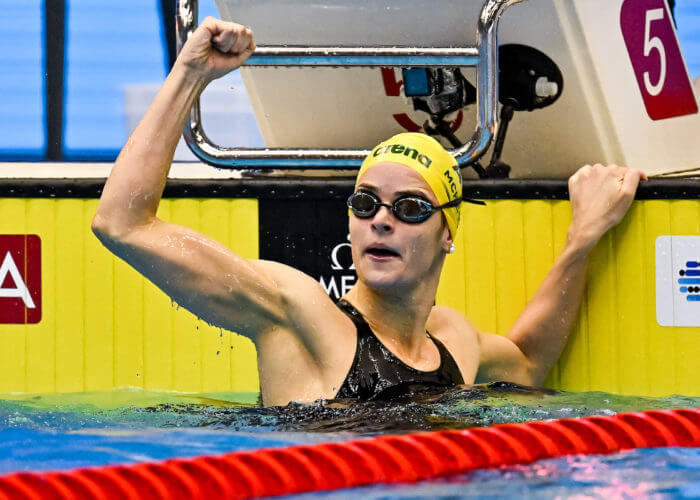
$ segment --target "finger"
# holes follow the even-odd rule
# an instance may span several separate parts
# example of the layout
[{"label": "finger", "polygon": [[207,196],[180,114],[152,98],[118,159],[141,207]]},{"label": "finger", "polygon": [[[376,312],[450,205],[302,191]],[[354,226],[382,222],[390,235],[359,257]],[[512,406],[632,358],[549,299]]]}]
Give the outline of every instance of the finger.
[{"label": "finger", "polygon": [[252,54],[255,49],[254,43],[252,46],[250,45],[244,49],[239,53],[234,52],[233,50],[223,54],[222,55],[232,66],[234,69],[239,67],[244,64],[247,60]]},{"label": "finger", "polygon": [[246,61],[252,54],[256,48],[254,42],[251,41],[251,44],[246,48],[237,56],[238,58],[239,65],[243,65]]},{"label": "finger", "polygon": [[617,170],[619,171],[614,171],[610,173],[610,176],[617,179],[617,181],[621,190],[624,183],[627,172],[626,170]]},{"label": "finger", "polygon": [[622,191],[629,194],[634,195],[639,184],[640,179],[642,174],[640,171],[632,169],[628,169],[624,177],[621,188]]},{"label": "finger", "polygon": [[205,29],[210,33],[210,37],[212,40],[216,37],[221,35],[225,30],[225,22],[219,20],[211,16],[207,16],[200,25],[200,28]]},{"label": "finger", "polygon": [[227,23],[214,18],[211,16],[207,16],[200,25],[199,29],[203,30],[208,33],[211,45],[221,52],[226,52],[233,41],[227,33],[226,25]]},{"label": "finger", "polygon": [[623,178],[630,169],[627,168],[627,167],[615,165],[611,165],[608,167],[610,173],[620,178]]},{"label": "finger", "polygon": [[581,174],[581,169],[580,169],[575,172],[569,177],[568,182],[569,186],[570,186],[576,183],[578,179]]},{"label": "finger", "polygon": [[239,31],[236,41],[233,47],[233,52],[239,54],[243,53],[249,46],[252,39],[248,29],[244,28]]},{"label": "finger", "polygon": [[592,165],[588,164],[586,164],[580,168],[575,173],[573,177],[577,179],[581,177],[585,177],[589,175],[593,167]]},{"label": "finger", "polygon": [[215,35],[212,39],[212,43],[215,48],[219,51],[223,53],[229,53],[234,48],[238,38],[236,33],[235,33],[230,30],[225,30]]},{"label": "finger", "polygon": [[254,41],[254,36],[253,32],[250,28],[246,28],[247,33],[250,37],[250,41],[249,45],[247,49],[251,52],[255,50],[256,50],[257,47]]}]

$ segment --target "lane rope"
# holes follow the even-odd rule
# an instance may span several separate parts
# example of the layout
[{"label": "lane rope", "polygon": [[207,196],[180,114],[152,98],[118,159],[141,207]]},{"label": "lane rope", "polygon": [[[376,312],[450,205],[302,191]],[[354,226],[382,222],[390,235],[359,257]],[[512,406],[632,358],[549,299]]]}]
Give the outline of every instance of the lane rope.
[{"label": "lane rope", "polygon": [[675,409],[547,421],[497,425],[490,427],[383,436],[343,442],[263,449],[212,456],[173,459],[161,462],[82,468],[66,471],[39,473],[14,473],[0,477],[0,500],[71,499],[110,500],[165,499],[239,499],[354,487],[375,483],[407,482],[466,473],[475,469],[530,463],[538,460],[576,454],[608,454],[635,448],[678,446],[685,447],[700,447],[700,409]]}]

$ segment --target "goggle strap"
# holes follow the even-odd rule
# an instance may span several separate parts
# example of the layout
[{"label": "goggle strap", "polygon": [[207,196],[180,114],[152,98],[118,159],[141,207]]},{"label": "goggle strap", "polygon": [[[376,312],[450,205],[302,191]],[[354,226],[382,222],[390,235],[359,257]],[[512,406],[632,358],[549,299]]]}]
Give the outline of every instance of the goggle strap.
[{"label": "goggle strap", "polygon": [[486,206],[486,203],[484,201],[470,198],[462,198],[462,201],[467,202],[473,204],[479,205]]}]

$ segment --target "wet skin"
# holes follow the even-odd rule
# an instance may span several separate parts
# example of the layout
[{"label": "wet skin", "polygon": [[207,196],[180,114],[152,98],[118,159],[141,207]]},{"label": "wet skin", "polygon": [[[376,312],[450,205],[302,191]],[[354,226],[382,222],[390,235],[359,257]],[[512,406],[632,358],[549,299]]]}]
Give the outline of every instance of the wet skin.
[{"label": "wet skin", "polygon": [[[187,41],[161,90],[119,155],[106,184],[91,228],[107,248],[159,287],[168,296],[206,322],[249,337],[256,344],[263,402],[268,406],[333,397],[341,385],[353,359],[356,339],[354,323],[334,305],[317,280],[281,263],[244,259],[222,244],[189,228],[164,222],[156,216],[173,155],[193,102],[209,82],[240,66],[255,49],[251,30],[239,25],[207,18]],[[369,219],[350,218],[350,232],[359,281],[346,297],[363,315],[380,341],[404,362],[420,370],[433,370],[439,362],[436,346],[425,337],[426,328],[445,345],[457,362],[466,383],[502,380],[527,385],[539,385],[562,352],[582,297],[589,252],[605,232],[620,221],[632,202],[642,172],[622,167],[584,166],[569,181],[573,217],[565,246],[538,290],[506,336],[479,332],[462,314],[444,306],[433,306],[443,260],[452,242],[443,217],[436,214],[418,226],[399,222],[385,206]],[[403,165],[387,163],[372,166],[359,181],[387,204],[406,192],[422,195],[433,203],[437,202],[421,177]]]},{"label": "wet skin", "polygon": [[[375,215],[366,219],[350,216],[349,227],[352,246],[352,257],[358,273],[358,278],[368,287],[400,298],[415,293],[415,287],[427,280],[432,284],[452,243],[444,218],[439,211],[422,223],[412,224],[397,220],[388,207],[380,207]],[[425,199],[435,206],[440,204],[423,178],[412,169],[400,164],[387,162],[376,165],[369,169],[358,182],[357,189],[372,192],[384,203],[390,204],[396,199],[407,194],[416,195]]]},{"label": "wet skin", "polygon": [[[466,383],[474,383],[479,363],[477,331],[465,321],[456,324],[449,318],[460,314],[443,307],[432,307],[444,258],[452,243],[444,218],[438,212],[421,224],[410,224],[397,220],[388,208],[383,207],[371,218],[361,219],[351,215],[349,224],[353,259],[358,273],[358,285],[345,297],[361,311],[382,343],[408,365],[423,371],[436,370],[440,363],[438,350],[425,334],[426,328],[445,344],[455,358]],[[302,318],[309,309],[308,294],[314,297],[311,314],[317,321],[308,323],[313,330],[302,333],[322,355],[321,362],[314,362],[301,346],[289,350],[299,333],[278,329],[261,335],[258,341],[261,382],[265,403],[300,399],[298,389],[304,387],[304,400],[333,397],[344,381],[354,357],[357,336],[354,324],[336,307],[315,281],[297,295],[295,308]],[[405,194],[419,195],[437,206],[437,200],[422,177],[413,170],[400,164],[384,163],[371,167],[360,180],[357,188],[373,192],[383,202],[388,203]],[[308,372],[316,373],[315,381],[308,380]],[[284,388],[279,384],[285,379]]]}]

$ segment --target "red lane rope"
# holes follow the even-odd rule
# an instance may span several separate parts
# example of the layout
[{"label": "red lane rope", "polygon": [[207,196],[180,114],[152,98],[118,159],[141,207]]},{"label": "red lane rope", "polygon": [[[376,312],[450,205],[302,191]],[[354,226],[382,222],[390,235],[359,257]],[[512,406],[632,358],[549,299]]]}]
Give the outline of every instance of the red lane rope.
[{"label": "red lane rope", "polygon": [[700,409],[678,409],[515,424],[506,424],[483,428],[429,432],[397,436],[384,436],[339,443],[328,443],[231,453],[224,455],[174,459],[163,462],[85,468],[68,471],[41,473],[17,473],[0,477],[0,500],[71,499],[110,500],[125,499],[237,499],[352,487],[381,482],[403,482],[464,473],[479,468],[528,463],[541,459],[573,454],[607,454],[634,448],[675,446],[700,447]]}]

